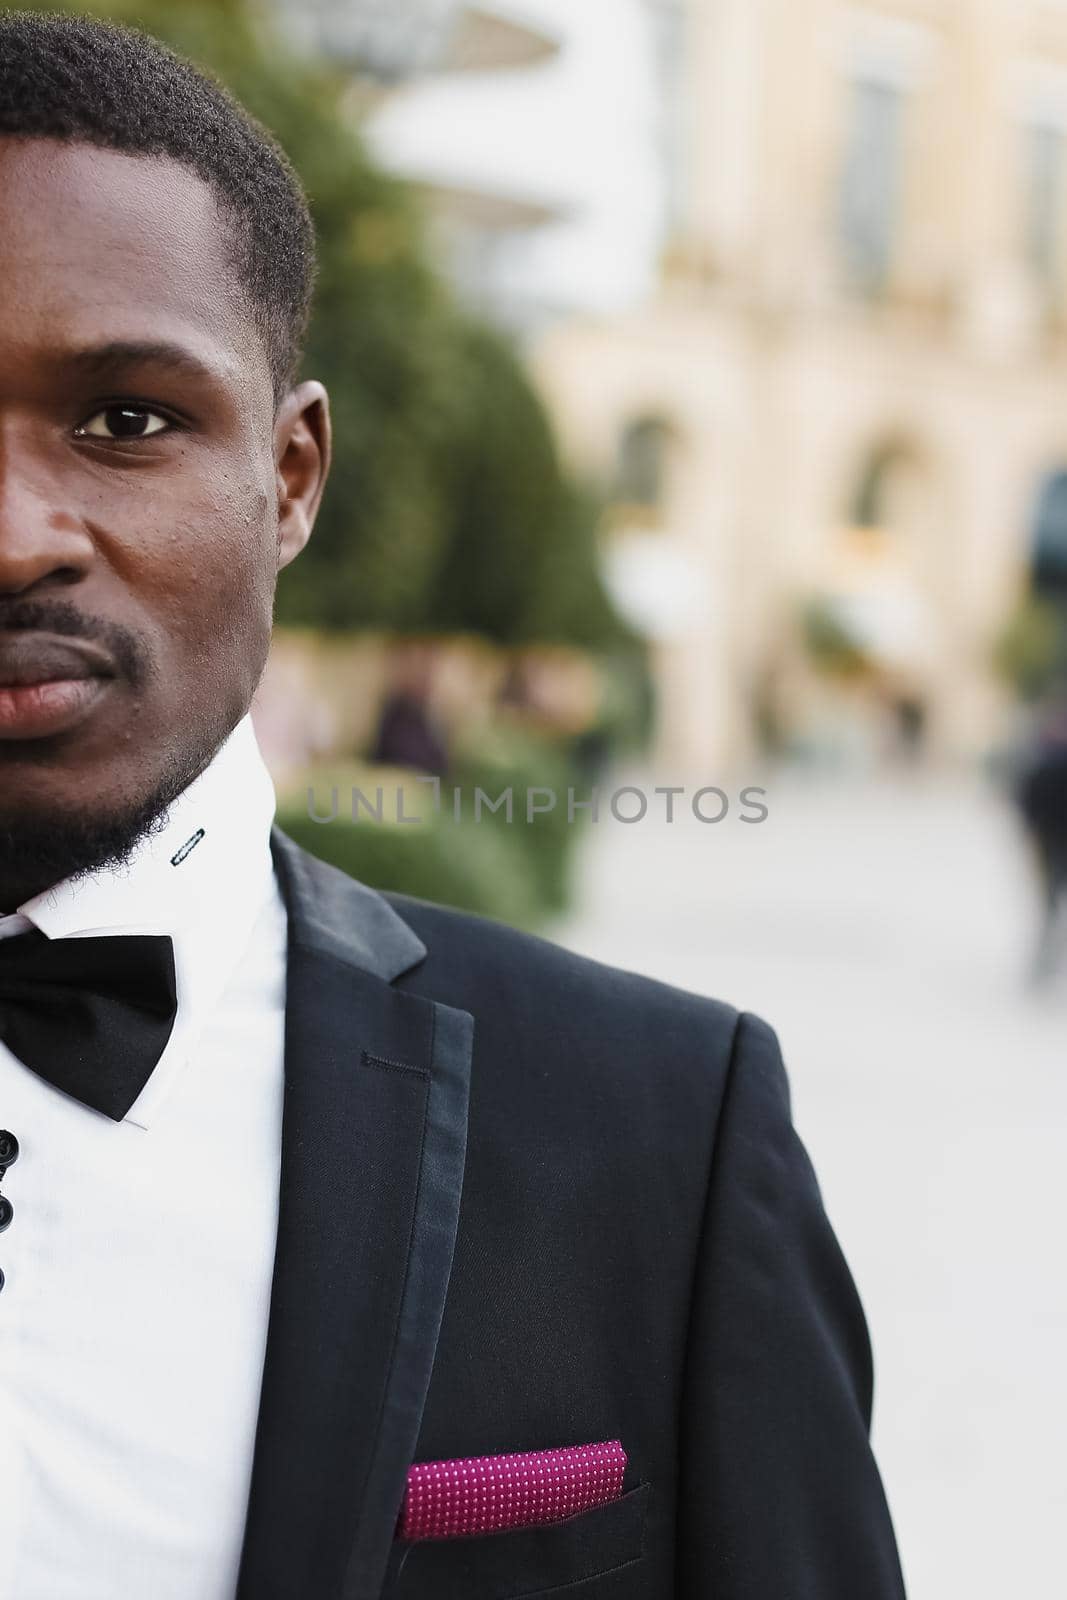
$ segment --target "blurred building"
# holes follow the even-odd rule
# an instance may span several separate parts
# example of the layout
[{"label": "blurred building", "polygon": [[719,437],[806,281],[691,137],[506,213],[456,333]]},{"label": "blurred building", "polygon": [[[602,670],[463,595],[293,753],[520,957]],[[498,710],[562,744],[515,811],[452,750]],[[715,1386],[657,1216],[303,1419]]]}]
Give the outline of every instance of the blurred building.
[{"label": "blurred building", "polygon": [[533,308],[508,291],[508,264],[534,234],[560,219],[565,210],[555,195],[538,191],[525,172],[508,171],[504,182],[486,177],[484,163],[470,157],[470,141],[456,137],[455,105],[467,105],[483,85],[541,67],[558,56],[561,41],[549,26],[519,5],[458,0],[279,0],[290,37],[312,52],[326,56],[352,71],[352,108],[378,160],[419,190],[430,222],[435,256],[464,298],[506,326],[525,327]]},{"label": "blurred building", "polygon": [[555,54],[558,42],[527,14],[505,0],[494,3],[470,3],[466,0],[274,0],[278,16],[292,42],[313,53],[326,55],[384,87],[404,85],[425,72],[497,69],[530,65]]},{"label": "blurred building", "polygon": [[701,770],[746,757],[762,734],[817,748],[884,744],[948,755],[980,753],[995,736],[1003,704],[991,665],[993,643],[1026,582],[1038,549],[1067,550],[1067,0],[649,0],[661,26],[662,146],[670,226],[655,300],[624,315],[587,316],[549,329],[536,352],[539,373],[576,460],[610,487],[613,507],[606,539],[618,602],[656,644],[665,761]]}]

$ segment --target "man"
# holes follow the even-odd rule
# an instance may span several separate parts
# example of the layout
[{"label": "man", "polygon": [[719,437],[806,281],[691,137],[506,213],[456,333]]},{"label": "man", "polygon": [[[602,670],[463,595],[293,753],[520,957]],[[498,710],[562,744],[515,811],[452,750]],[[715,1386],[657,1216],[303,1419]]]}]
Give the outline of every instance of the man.
[{"label": "man", "polygon": [[279,151],[221,92],[149,40],[92,22],[0,17],[0,603],[0,1262],[0,1594],[24,1600],[460,1600],[551,1594],[621,1600],[896,1600],[903,1592],[890,1524],[868,1440],[872,1376],[864,1318],[794,1131],[775,1036],[758,1020],[455,912],[368,890],[306,855],[272,825],[273,795],[247,716],[269,645],[275,577],[309,538],[331,453],[326,393],[294,378],[312,274],[312,234],[302,193]]}]

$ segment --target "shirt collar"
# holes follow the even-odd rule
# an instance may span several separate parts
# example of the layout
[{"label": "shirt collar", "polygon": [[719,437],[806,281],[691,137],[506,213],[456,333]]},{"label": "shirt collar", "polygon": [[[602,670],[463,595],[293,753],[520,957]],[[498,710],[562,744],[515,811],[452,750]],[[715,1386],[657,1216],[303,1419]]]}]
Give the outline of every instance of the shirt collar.
[{"label": "shirt collar", "polygon": [[0,918],[0,938],[12,936],[34,926],[51,939],[96,934],[165,933],[173,938],[178,992],[176,1027],[163,1057],[127,1119],[144,1128],[160,1104],[207,1013],[248,942],[255,921],[274,886],[270,833],[276,806],[274,788],[257,743],[250,713],[234,728],[203,772],[177,797],[154,832],[140,842],[125,863],[64,881],[22,903],[15,914]]}]

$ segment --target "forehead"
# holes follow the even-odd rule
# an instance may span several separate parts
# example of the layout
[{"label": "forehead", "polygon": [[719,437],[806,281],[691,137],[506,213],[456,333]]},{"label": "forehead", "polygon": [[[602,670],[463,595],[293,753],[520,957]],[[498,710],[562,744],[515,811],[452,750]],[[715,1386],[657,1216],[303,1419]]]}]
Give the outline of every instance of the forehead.
[{"label": "forehead", "polygon": [[79,347],[108,340],[169,340],[182,344],[234,382],[269,379],[266,359],[237,272],[228,253],[229,235],[210,186],[185,166],[166,158],[130,155],[76,143],[0,136],[0,370],[45,348]]}]

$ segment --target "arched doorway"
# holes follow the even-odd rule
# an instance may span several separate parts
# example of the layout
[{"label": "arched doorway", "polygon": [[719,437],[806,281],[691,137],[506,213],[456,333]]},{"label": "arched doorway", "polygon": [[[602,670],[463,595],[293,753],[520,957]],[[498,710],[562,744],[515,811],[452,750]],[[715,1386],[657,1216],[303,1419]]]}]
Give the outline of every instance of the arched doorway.
[{"label": "arched doorway", "polygon": [[702,764],[729,739],[736,692],[725,655],[728,643],[716,606],[715,554],[709,534],[709,432],[704,418],[672,414],[653,406],[637,405],[616,414],[609,468],[604,550],[607,584],[618,611],[644,641],[654,686],[653,761],[684,771]]},{"label": "arched doorway", "polygon": [[612,500],[621,515],[638,516],[645,520],[661,512],[669,495],[671,457],[675,434],[672,424],[663,417],[656,415],[642,415],[628,420],[623,424],[618,437]]},{"label": "arched doorway", "polygon": [[888,432],[860,450],[846,479],[842,514],[829,531],[818,583],[805,616],[805,644],[821,685],[826,715],[850,719],[845,742],[913,758],[924,752],[932,727],[949,696],[946,674],[948,527],[939,477],[926,450],[908,434]]},{"label": "arched doorway", "polygon": [[668,642],[692,624],[699,588],[678,518],[676,467],[680,450],[680,429],[662,414],[648,412],[631,415],[618,425],[613,471],[608,484],[607,580],[617,607],[628,622],[651,642]]}]

